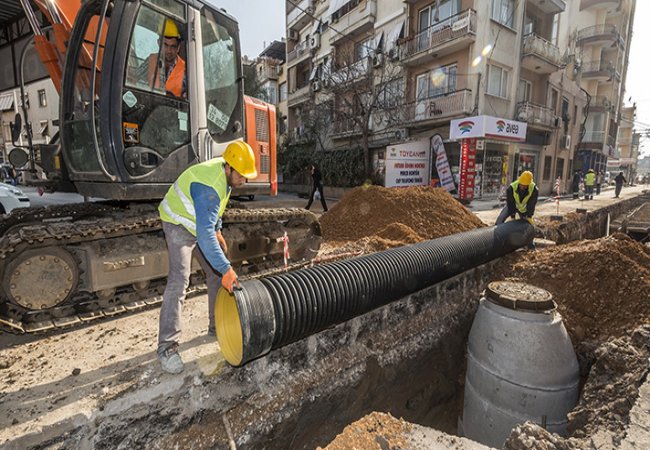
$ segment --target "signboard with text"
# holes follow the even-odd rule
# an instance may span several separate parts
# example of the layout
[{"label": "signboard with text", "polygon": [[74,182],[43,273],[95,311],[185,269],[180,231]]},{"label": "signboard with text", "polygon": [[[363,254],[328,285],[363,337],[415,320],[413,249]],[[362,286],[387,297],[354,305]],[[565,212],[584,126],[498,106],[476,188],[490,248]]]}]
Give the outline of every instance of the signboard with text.
[{"label": "signboard with text", "polygon": [[394,187],[425,186],[430,184],[430,156],[429,141],[427,140],[416,141],[387,147],[386,158],[385,187]]},{"label": "signboard with text", "polygon": [[435,160],[435,164],[441,186],[450,192],[456,189],[452,173],[448,161],[442,137],[440,134],[435,134],[431,139],[431,150]]},{"label": "signboard with text", "polygon": [[450,123],[450,139],[454,140],[458,140],[470,138],[488,138],[492,139],[519,142],[526,142],[527,123],[484,115],[452,120]]},{"label": "signboard with text", "polygon": [[474,197],[474,186],[476,167],[476,145],[477,139],[473,138],[468,139],[463,139],[461,142],[461,155],[459,177],[459,183],[458,196],[459,200],[472,200]]}]

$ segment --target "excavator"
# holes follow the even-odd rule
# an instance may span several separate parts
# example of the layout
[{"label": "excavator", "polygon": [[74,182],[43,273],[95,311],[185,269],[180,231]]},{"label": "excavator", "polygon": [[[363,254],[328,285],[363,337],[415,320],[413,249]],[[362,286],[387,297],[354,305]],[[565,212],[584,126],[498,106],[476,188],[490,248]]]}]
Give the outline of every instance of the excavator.
[{"label": "excavator", "polygon": [[[156,207],[172,183],[189,165],[221,155],[230,141],[245,140],[254,148],[259,177],[232,195],[254,196],[261,188],[275,190],[275,119],[272,105],[244,96],[238,25],[235,19],[206,0],[20,0],[34,35],[34,45],[60,94],[59,143],[30,149],[31,158],[23,163],[37,164],[46,171],[50,183],[100,201],[18,210],[0,220],[0,327],[18,334],[60,328],[160,303],[168,268],[167,250]],[[263,209],[228,208],[223,218],[223,233],[229,247],[229,259],[240,275],[265,273],[281,264],[288,248],[292,261],[310,261],[319,250],[321,235],[317,217],[305,210],[285,208]],[[178,34],[177,56],[187,64],[181,91],[171,92],[150,73],[161,70],[168,49],[163,47],[165,28],[171,23]],[[189,291],[201,289],[203,279],[197,264]],[[9,159],[20,160],[26,151],[14,148]],[[50,24],[43,28],[37,19],[37,8]],[[151,60],[155,65],[141,70]]]}]

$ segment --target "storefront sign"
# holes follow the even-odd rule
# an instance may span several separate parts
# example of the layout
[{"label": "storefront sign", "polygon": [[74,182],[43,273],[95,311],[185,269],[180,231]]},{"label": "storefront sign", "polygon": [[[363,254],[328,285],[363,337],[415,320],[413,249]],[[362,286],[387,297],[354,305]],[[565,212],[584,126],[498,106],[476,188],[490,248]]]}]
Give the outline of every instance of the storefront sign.
[{"label": "storefront sign", "polygon": [[442,137],[438,133],[431,138],[431,151],[435,158],[435,164],[439,179],[440,179],[441,186],[450,192],[456,189],[455,185],[448,161]]},{"label": "storefront sign", "polygon": [[522,142],[526,142],[527,123],[483,115],[459,119],[452,120],[450,124],[450,139],[455,140],[470,138],[488,138],[498,140]]},{"label": "storefront sign", "polygon": [[429,139],[417,141],[387,147],[386,159],[385,186],[392,187],[425,186],[430,184],[430,156]]},{"label": "storefront sign", "polygon": [[461,158],[460,165],[458,197],[461,200],[471,200],[474,196],[474,187],[476,167],[476,139],[471,138],[469,139],[462,139],[461,144]]}]

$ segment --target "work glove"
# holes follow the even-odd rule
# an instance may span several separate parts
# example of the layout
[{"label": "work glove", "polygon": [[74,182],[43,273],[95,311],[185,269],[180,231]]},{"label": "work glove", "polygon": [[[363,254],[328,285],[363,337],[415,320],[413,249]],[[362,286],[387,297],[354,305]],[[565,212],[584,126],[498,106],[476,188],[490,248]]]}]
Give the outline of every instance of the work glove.
[{"label": "work glove", "polygon": [[511,221],[512,220],[515,220],[515,214],[514,214],[510,216]]},{"label": "work glove", "polygon": [[234,269],[230,268],[222,277],[222,287],[232,294],[234,286],[241,288],[241,287]]},{"label": "work glove", "polygon": [[224,237],[223,236],[221,232],[222,231],[216,231],[216,237],[218,241],[220,246],[225,254],[227,254],[228,250],[228,247]]}]

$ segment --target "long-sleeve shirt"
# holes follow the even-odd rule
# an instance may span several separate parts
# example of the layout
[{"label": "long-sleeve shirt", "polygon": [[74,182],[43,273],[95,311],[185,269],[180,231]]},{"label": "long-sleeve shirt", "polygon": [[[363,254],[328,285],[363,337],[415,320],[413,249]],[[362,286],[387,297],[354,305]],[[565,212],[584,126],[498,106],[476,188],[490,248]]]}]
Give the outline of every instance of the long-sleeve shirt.
[{"label": "long-sleeve shirt", "polygon": [[214,231],[220,231],[222,227],[222,221],[219,216],[219,212],[221,201],[218,194],[213,188],[197,182],[193,182],[190,187],[190,191],[194,204],[196,216],[196,233],[198,245],[202,253],[213,268],[219,273],[224,274],[230,269],[230,263],[219,244]]},{"label": "long-sleeve shirt", "polygon": [[[512,186],[509,186],[506,193],[506,201],[508,209],[508,216],[514,216],[518,212],[515,201],[514,196],[514,191]],[[530,198],[526,204],[526,213],[521,215],[527,217],[533,217],[539,193],[537,186],[536,185]],[[527,189],[522,194],[521,190],[519,194],[521,200],[529,193]]]}]

